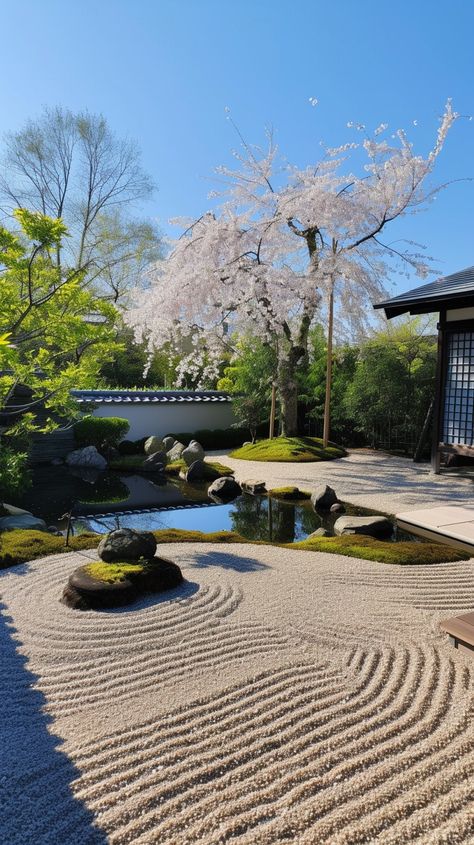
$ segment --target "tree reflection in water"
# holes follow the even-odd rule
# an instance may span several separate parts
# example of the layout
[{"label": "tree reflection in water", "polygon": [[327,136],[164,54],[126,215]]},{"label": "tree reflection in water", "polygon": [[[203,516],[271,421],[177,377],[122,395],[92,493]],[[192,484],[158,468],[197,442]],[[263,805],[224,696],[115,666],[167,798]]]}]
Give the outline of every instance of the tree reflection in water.
[{"label": "tree reflection in water", "polygon": [[290,543],[303,538],[314,531],[322,524],[318,516],[306,502],[297,503],[279,500],[264,496],[253,496],[249,494],[244,494],[232,503],[230,514],[232,525],[232,530],[251,540],[263,540],[286,543]]}]

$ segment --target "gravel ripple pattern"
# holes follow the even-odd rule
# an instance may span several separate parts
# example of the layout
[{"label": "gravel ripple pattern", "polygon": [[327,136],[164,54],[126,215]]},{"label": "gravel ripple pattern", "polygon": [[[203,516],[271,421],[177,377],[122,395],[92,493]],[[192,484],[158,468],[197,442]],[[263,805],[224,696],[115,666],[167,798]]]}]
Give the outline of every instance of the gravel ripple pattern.
[{"label": "gravel ripple pattern", "polygon": [[330,845],[474,843],[474,798],[473,661],[451,647],[437,625],[442,618],[471,609],[474,602],[474,560],[430,567],[394,567],[335,556],[259,546],[180,545],[162,547],[163,554],[180,564],[186,584],[163,597],[149,597],[128,608],[102,612],[75,612],[58,602],[68,573],[93,553],[59,555],[0,573],[1,616],[0,641],[2,692],[0,779],[0,840],[7,845],[225,845],[272,845],[276,843]]}]

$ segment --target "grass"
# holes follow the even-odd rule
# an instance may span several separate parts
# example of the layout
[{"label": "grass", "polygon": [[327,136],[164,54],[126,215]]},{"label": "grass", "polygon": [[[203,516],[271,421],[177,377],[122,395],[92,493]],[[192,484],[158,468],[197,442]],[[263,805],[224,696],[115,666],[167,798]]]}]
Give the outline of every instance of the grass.
[{"label": "grass", "polygon": [[311,493],[301,490],[297,487],[287,486],[289,487],[274,488],[268,491],[268,497],[286,501],[299,501],[306,500],[311,498]]},{"label": "grass", "polygon": [[[274,544],[293,550],[302,550],[340,555],[388,564],[407,565],[425,565],[460,561],[469,559],[470,555],[441,544],[433,543],[421,543],[410,541],[395,543],[360,535],[347,535],[338,537],[318,537],[290,544]],[[75,550],[90,549],[98,545],[102,535],[86,533],[70,538],[69,547],[66,548],[64,538],[37,531],[17,530],[0,533],[0,569],[39,558]],[[255,545],[273,545],[262,541],[250,541],[236,532],[222,531],[208,533],[175,529],[163,529],[152,532],[158,543],[220,543],[224,544],[243,543]],[[104,564],[107,568],[112,564]]]},{"label": "grass", "polygon": [[[109,468],[112,470],[120,470],[124,471],[131,470],[141,470],[146,455],[125,455],[110,461]],[[233,475],[235,471],[224,465],[217,462],[209,462],[205,461],[204,480],[212,481],[220,477]],[[166,474],[172,476],[178,476],[181,469],[187,468],[184,460],[179,460],[168,464],[165,469]]]},{"label": "grass", "polygon": [[87,565],[83,568],[87,575],[95,580],[107,583],[114,583],[124,581],[127,577],[140,574],[144,571],[144,564],[137,563],[123,562],[106,563],[102,561],[97,561]]},{"label": "grass", "polygon": [[13,565],[54,554],[64,553],[65,551],[89,549],[98,544],[100,539],[99,535],[92,533],[84,533],[76,537],[71,537],[69,541],[69,548],[65,547],[65,538],[40,531],[30,530],[17,530],[1,532],[0,537],[0,569]]},{"label": "grass", "polygon": [[342,457],[346,454],[345,450],[331,443],[327,448],[323,448],[323,442],[320,438],[302,437],[278,437],[271,439],[262,440],[252,444],[248,444],[237,449],[230,453],[230,457],[246,460],[277,462],[314,462],[331,460]]},{"label": "grass", "polygon": [[380,540],[365,535],[348,535],[336,537],[317,537],[286,545],[287,548],[336,554],[383,563],[402,565],[425,565],[452,562],[469,559],[469,554],[442,544],[410,541],[393,542]]}]

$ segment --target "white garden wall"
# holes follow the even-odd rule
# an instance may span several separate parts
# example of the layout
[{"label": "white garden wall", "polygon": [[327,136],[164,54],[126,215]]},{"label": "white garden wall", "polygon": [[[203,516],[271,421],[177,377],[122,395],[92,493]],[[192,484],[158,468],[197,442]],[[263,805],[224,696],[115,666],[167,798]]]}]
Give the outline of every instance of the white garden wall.
[{"label": "white garden wall", "polygon": [[217,402],[201,403],[189,401],[171,403],[129,404],[125,402],[107,404],[103,403],[96,406],[92,412],[95,417],[119,417],[129,420],[130,428],[125,439],[135,440],[150,435],[164,436],[169,433],[188,432],[193,432],[200,429],[224,429],[230,427],[235,421],[231,402]]}]

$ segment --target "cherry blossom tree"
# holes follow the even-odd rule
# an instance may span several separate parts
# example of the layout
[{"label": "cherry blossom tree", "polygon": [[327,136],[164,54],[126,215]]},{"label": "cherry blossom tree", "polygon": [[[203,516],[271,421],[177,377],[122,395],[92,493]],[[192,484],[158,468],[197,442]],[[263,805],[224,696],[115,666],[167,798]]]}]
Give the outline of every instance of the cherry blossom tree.
[{"label": "cherry blossom tree", "polygon": [[139,340],[147,339],[151,351],[169,341],[173,349],[186,349],[181,365],[182,371],[215,375],[224,349],[233,351],[233,336],[251,333],[277,346],[278,358],[276,377],[281,406],[282,432],[287,435],[297,434],[297,369],[307,353],[308,332],[318,312],[336,294],[342,311],[351,320],[363,323],[372,309],[370,303],[384,292],[383,285],[397,264],[422,277],[428,272],[430,260],[411,242],[391,244],[385,240],[386,231],[394,221],[425,209],[440,188],[427,184],[447,135],[457,116],[448,100],[433,147],[426,157],[416,153],[403,130],[391,134],[383,123],[370,135],[359,125],[359,139],[334,149],[323,148],[320,159],[303,170],[281,162],[270,134],[266,150],[243,143],[241,152],[235,153],[236,168],[220,167],[216,174],[223,185],[218,209],[192,221],[176,221],[183,229],[166,258],[151,268],[149,290],[137,294],[128,318]]}]

